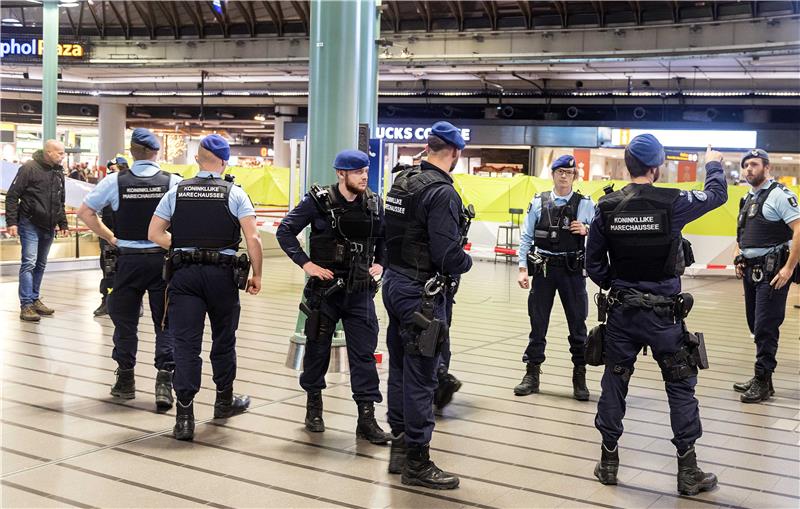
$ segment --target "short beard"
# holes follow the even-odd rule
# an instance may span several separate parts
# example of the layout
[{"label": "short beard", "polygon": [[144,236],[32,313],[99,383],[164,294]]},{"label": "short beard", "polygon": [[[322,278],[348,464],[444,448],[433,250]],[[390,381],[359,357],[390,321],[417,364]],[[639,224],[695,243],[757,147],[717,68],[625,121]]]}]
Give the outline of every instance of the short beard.
[{"label": "short beard", "polygon": [[750,180],[746,179],[751,186],[754,187],[758,187],[762,185],[766,179],[766,175],[762,173],[760,176],[755,176]]},{"label": "short beard", "polygon": [[450,168],[450,172],[454,171],[458,163],[458,159],[456,159],[451,163]]},{"label": "short beard", "polygon": [[656,168],[653,175],[653,183],[657,182],[659,180],[660,176],[660,169],[658,168]]},{"label": "short beard", "polygon": [[362,194],[365,191],[363,191],[359,188],[351,185],[349,182],[345,181],[344,183],[347,190],[352,193],[356,195]]}]

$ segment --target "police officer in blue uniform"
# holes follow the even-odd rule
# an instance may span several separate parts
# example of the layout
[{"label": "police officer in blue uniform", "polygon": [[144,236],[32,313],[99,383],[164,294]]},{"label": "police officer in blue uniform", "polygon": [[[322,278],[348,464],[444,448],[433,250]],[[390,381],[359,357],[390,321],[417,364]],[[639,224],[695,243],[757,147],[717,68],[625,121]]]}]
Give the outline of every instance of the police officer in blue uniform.
[{"label": "police officer in blue uniform", "polygon": [[[99,238],[100,252],[99,261],[100,267],[103,273],[103,277],[100,282],[99,289],[101,296],[101,303],[93,312],[93,316],[102,316],[108,314],[107,305],[107,298],[109,290],[113,287],[113,268],[115,264],[115,248],[106,242],[103,238]],[[129,170],[126,160],[122,157],[118,157],[108,161],[106,166],[107,170],[106,176],[115,173]],[[114,211],[109,204],[101,210],[101,220],[109,230],[114,231]]]},{"label": "police officer in blue uniform", "polygon": [[690,245],[681,237],[681,230],[688,223],[725,203],[727,191],[720,153],[709,149],[706,154],[706,179],[703,191],[683,191],[653,186],[660,176],[659,168],[665,161],[664,147],[653,135],[643,134],[632,139],[625,151],[625,162],[632,179],[628,186],[600,198],[586,246],[586,266],[589,277],[603,290],[609,290],[607,300],[600,294],[598,302],[602,321],[607,311],[607,325],[593,329],[588,340],[589,346],[602,341],[604,329],[605,370],[595,423],[602,436],[601,459],[595,469],[595,476],[604,484],[616,484],[619,461],[617,442],[622,434],[626,395],[638,352],[648,346],[661,369],[670,408],[670,416],[678,460],[677,489],[683,495],[693,495],[717,486],[716,475],[702,472],[697,465],[694,443],[702,434],[698,405],[695,395],[698,368],[704,367],[702,338],[688,333],[683,320],[691,307],[691,295],[681,292],[680,276],[692,259]]},{"label": "police officer in blue uniform", "polygon": [[[147,231],[151,216],[163,195],[180,181],[180,177],[161,170],[156,162],[160,144],[156,136],[147,129],[137,128],[132,133],[130,150],[135,162],[129,171],[111,174],[102,180],[86,197],[78,212],[78,216],[95,234],[117,248],[118,259],[112,292],[108,299],[108,310],[115,327],[113,338],[114,346],[112,357],[117,363],[116,382],[111,389],[111,395],[123,399],[133,399],[135,395],[134,369],[138,342],[137,330],[140,306],[144,293],[148,292],[150,308],[156,336],[155,351],[155,365],[157,372],[155,388],[157,408],[162,411],[172,407],[173,343],[173,337],[164,322],[164,308],[166,284],[162,278],[162,273],[165,250],[148,240]],[[99,219],[96,212],[110,205],[114,212],[115,232],[110,231]]]},{"label": "police officer in blue uniform", "polygon": [[455,168],[465,143],[458,128],[447,122],[438,122],[432,126],[427,145],[428,158],[420,166],[398,173],[386,199],[386,228],[388,267],[384,278],[383,297],[388,314],[387,346],[390,358],[388,388],[388,419],[393,435],[389,466],[389,473],[402,473],[401,483],[437,489],[454,489],[460,484],[457,475],[440,470],[430,459],[429,448],[434,426],[433,401],[441,352],[448,339],[448,319],[446,290],[458,276],[470,270],[473,261],[463,249],[462,227],[466,220],[463,204],[454,187],[450,172]]},{"label": "police officer in blue uniform", "polygon": [[531,327],[528,345],[523,356],[527,371],[520,384],[514,388],[514,394],[520,396],[539,392],[540,367],[545,359],[546,336],[556,291],[558,291],[564,309],[569,331],[568,339],[573,366],[573,398],[582,401],[588,400],[590,395],[586,383],[586,363],[584,357],[588,303],[584,270],[585,237],[594,214],[594,204],[590,197],[573,190],[573,183],[578,176],[574,156],[564,155],[555,160],[551,166],[554,187],[552,191],[537,194],[529,205],[520,238],[518,285],[524,289],[530,288],[529,277],[534,282],[528,297],[528,311]]},{"label": "police officer in blue uniform", "polygon": [[740,252],[735,261],[737,276],[743,279],[747,323],[756,343],[756,359],[753,378],[746,382],[734,384],[734,389],[741,393],[740,400],[745,403],[756,403],[767,400],[774,394],[772,375],[777,365],[776,356],[779,338],[779,329],[785,317],[786,302],[791,280],[799,282],[798,263],[800,256],[800,213],[797,196],[784,186],[771,178],[768,152],[755,148],[742,158],[741,165],[745,179],[752,187],[746,196],[742,198],[738,220],[737,241]]},{"label": "police officer in blue uniform", "polygon": [[[209,317],[212,333],[212,343],[210,357],[216,391],[214,419],[226,418],[244,412],[249,406],[250,398],[233,394],[233,385],[236,375],[235,333],[238,326],[240,311],[238,288],[256,296],[261,289],[262,245],[257,227],[255,210],[247,194],[228,177],[221,178],[231,153],[228,142],[216,133],[202,139],[196,159],[201,169],[196,177],[183,181],[164,195],[154,213],[149,228],[149,238],[170,252],[165,273],[169,277],[168,296],[169,324],[175,338],[175,370],[174,385],[177,402],[176,423],[172,434],[179,440],[192,440],[194,435],[193,400],[200,388],[202,364],[201,356],[205,316]],[[244,254],[236,256],[243,232],[250,260]],[[252,266],[252,276],[248,277]]]},{"label": "police officer in blue uniform", "polygon": [[[277,230],[277,239],[282,249],[309,277],[304,292],[305,302],[300,306],[307,316],[305,324],[306,345],[300,384],[307,394],[306,430],[313,432],[324,432],[322,390],[326,387],[325,376],[329,366],[331,344],[337,322],[342,321],[345,333],[353,397],[358,407],[357,436],[375,444],[386,444],[390,438],[380,427],[375,419],[374,404],[382,401],[374,353],[377,345],[379,331],[374,302],[378,278],[382,275],[385,255],[383,213],[379,198],[368,188],[369,160],[367,154],[357,150],[346,150],[337,154],[333,166],[337,175],[337,183],[323,188],[315,185],[299,204],[281,222]],[[303,251],[296,236],[311,224],[309,255]]]}]

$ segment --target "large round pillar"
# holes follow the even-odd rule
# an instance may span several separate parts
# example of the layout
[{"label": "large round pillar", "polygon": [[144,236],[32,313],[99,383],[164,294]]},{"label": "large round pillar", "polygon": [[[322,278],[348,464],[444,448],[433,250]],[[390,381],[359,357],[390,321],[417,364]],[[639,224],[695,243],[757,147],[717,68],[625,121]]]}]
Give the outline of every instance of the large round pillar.
[{"label": "large round pillar", "polygon": [[59,26],[59,7],[56,0],[44,0],[42,7],[43,11],[42,16],[43,49],[42,58],[42,127],[43,141],[56,138],[58,90],[58,50]]},{"label": "large round pillar", "polygon": [[360,54],[360,2],[336,0],[311,0],[311,13],[309,98],[308,157],[307,163],[308,173],[307,184],[329,184],[336,181],[335,174],[330,165],[338,151],[357,148],[359,92],[367,92],[359,90],[359,60],[353,57]]},{"label": "large round pillar", "polygon": [[124,138],[126,126],[126,108],[125,104],[109,102],[101,102],[99,106],[99,140],[98,144],[99,164],[103,165],[118,154],[124,152],[125,142]]},{"label": "large round pillar", "polygon": [[380,11],[376,6],[376,0],[362,0],[358,2],[360,9],[360,30],[362,39],[360,43],[360,50],[359,91],[359,123],[368,124],[371,136],[374,136],[377,125],[378,89],[378,69],[379,61],[376,41],[380,34]]}]

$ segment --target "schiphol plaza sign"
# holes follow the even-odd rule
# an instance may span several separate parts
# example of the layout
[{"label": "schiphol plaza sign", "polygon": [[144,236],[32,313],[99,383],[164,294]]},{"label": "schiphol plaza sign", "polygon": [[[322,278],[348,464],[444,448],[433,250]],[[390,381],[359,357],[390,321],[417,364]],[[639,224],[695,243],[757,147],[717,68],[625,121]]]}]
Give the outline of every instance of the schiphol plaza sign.
[{"label": "schiphol plaza sign", "polygon": [[[5,38],[0,41],[0,59],[37,59],[42,57],[44,46],[42,38],[21,36],[8,39]],[[59,43],[57,47],[57,52],[59,57],[83,58],[86,53],[86,48],[83,44],[71,42],[69,43]]]}]

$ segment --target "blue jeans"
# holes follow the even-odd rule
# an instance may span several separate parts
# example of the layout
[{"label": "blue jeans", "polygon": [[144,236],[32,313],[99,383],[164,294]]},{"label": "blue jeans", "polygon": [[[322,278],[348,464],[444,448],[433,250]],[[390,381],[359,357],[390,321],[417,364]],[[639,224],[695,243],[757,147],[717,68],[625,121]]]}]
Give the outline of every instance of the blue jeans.
[{"label": "blue jeans", "polygon": [[21,217],[18,226],[18,232],[21,242],[21,259],[19,275],[19,297],[21,307],[33,304],[39,297],[41,283],[47,262],[48,254],[54,238],[54,230],[45,230],[31,223],[29,219]]}]

